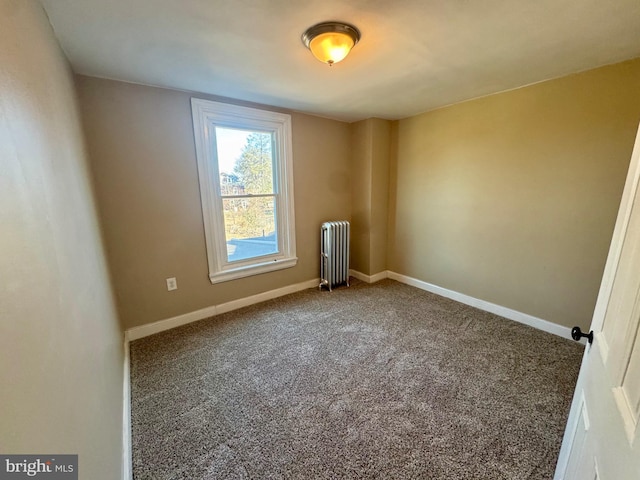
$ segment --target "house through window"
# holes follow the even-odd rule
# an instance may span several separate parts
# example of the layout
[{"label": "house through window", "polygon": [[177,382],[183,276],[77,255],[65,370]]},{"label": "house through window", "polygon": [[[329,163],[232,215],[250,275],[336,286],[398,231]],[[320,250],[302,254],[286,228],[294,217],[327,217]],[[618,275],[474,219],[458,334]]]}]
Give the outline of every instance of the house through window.
[{"label": "house through window", "polygon": [[192,99],[194,128],[209,267],[210,280],[214,283],[293,266],[297,260],[295,256],[295,231],[293,223],[293,198],[291,156],[291,128],[289,115],[197,99]]}]

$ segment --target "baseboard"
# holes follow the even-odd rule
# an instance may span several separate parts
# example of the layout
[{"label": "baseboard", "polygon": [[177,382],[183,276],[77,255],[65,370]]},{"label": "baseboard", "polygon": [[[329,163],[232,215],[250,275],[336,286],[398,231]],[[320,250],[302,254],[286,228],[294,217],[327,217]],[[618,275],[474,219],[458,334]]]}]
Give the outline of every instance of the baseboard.
[{"label": "baseboard", "polygon": [[217,307],[214,305],[202,309],[177,316],[132,328],[128,329],[126,332],[130,341],[132,341],[174,328],[200,320],[214,316],[217,314]]},{"label": "baseboard", "polygon": [[269,291],[236,300],[221,304],[217,306],[217,314],[220,314],[269,300],[293,293],[311,288],[317,288],[320,283],[320,278],[310,280]]},{"label": "baseboard", "polygon": [[122,454],[122,480],[132,480],[132,451],[131,428],[131,407],[130,394],[131,390],[130,383],[130,359],[129,338],[125,331],[124,338],[124,361],[123,384],[123,421]]},{"label": "baseboard", "polygon": [[[473,297],[404,275],[391,271],[383,271],[370,276],[355,270],[350,270],[348,274],[367,283],[374,283],[385,278],[389,278],[454,300],[535,328],[566,338],[570,338],[571,329],[537,317]],[[306,281],[217,305],[210,306],[202,309],[137,327],[126,330],[128,341],[131,341],[237,309],[310,288],[316,287],[319,283],[319,278]]]},{"label": "baseboard", "polygon": [[307,289],[317,287],[320,281],[319,278],[291,285],[243,298],[217,305],[213,305],[202,309],[155,322],[136,327],[131,328],[126,331],[129,341],[135,340],[187,324],[251,305]]},{"label": "baseboard", "polygon": [[369,283],[374,283],[389,277],[388,276],[389,271],[383,271],[370,276],[360,272],[356,270],[350,269],[349,271],[349,275],[364,282]]},{"label": "baseboard", "polygon": [[413,286],[418,288],[465,304],[506,318],[535,328],[567,339],[571,339],[571,329],[537,317],[473,297],[435,285],[404,275],[394,272],[388,271],[388,278]]}]

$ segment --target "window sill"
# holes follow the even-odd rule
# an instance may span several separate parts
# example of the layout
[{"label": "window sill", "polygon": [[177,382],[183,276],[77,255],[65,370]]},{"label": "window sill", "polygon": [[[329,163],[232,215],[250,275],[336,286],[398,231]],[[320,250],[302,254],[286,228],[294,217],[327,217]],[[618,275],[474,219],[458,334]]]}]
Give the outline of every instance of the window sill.
[{"label": "window sill", "polygon": [[292,257],[279,260],[272,260],[262,263],[254,264],[235,268],[231,268],[220,272],[210,273],[209,277],[212,284],[220,283],[237,279],[279,270],[294,267],[297,263],[297,257]]}]

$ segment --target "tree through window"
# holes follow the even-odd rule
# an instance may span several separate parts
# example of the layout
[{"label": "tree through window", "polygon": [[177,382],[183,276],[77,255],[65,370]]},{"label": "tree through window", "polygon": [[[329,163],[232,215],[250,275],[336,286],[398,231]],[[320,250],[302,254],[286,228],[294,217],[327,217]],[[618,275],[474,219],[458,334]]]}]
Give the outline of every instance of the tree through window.
[{"label": "tree through window", "polygon": [[[219,159],[234,153],[238,134],[245,135],[245,143],[233,164],[232,172],[220,171],[220,184],[223,207],[228,262],[277,253],[278,249],[276,226],[275,195],[273,176],[273,139],[270,133],[246,131],[234,131],[227,128],[216,127],[217,150]],[[224,165],[220,162],[221,171]]]}]

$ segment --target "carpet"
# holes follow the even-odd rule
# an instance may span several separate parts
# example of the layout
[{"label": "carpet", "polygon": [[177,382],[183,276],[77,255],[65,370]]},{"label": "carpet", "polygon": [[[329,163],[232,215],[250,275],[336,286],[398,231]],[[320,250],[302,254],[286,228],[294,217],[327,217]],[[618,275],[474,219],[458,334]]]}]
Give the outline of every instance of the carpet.
[{"label": "carpet", "polygon": [[354,280],[351,287],[341,287],[331,292],[309,289],[131,342],[131,370],[133,470],[135,479],[472,479],[550,480],[553,474],[583,351],[579,344],[391,280],[384,280],[371,285]]}]

